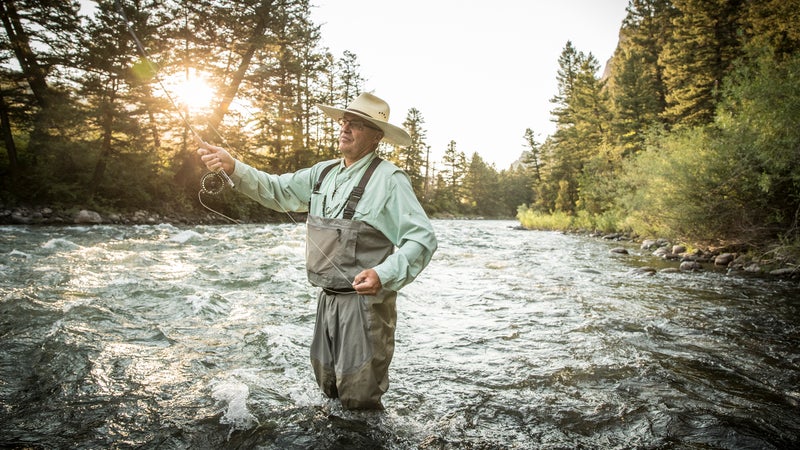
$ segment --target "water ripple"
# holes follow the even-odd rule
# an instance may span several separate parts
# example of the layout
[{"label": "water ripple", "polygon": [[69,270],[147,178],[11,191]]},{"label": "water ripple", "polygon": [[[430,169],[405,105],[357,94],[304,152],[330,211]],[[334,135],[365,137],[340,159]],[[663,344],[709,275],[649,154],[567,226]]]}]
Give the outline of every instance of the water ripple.
[{"label": "water ripple", "polygon": [[608,253],[619,244],[557,233],[519,231],[504,221],[435,221],[441,249],[419,279],[399,293],[396,351],[383,413],[351,413],[321,396],[309,368],[308,347],[314,322],[316,291],[306,282],[304,224],[178,227],[169,225],[70,227],[0,227],[0,445],[13,447],[270,448],[640,448],[788,448],[800,441],[800,350],[800,294],[797,284],[730,277],[715,271],[637,276],[632,268],[659,263],[631,245],[628,257]]}]

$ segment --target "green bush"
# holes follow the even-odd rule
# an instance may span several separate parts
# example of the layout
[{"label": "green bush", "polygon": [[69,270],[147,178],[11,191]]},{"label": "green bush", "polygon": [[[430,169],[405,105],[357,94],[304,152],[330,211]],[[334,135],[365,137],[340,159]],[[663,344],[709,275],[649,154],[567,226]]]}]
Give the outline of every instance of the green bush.
[{"label": "green bush", "polygon": [[564,231],[571,229],[572,223],[572,217],[566,213],[562,212],[556,212],[549,214],[545,214],[534,210],[524,205],[518,208],[517,218],[523,227],[530,229],[553,231],[559,230]]},{"label": "green bush", "polygon": [[658,235],[696,241],[715,240],[751,243],[777,239],[784,233],[797,229],[797,216],[800,199],[800,128],[796,125],[800,119],[800,57],[782,64],[766,63],[742,67],[725,87],[723,100],[715,124],[666,133],[650,141],[647,150],[626,166],[622,180],[626,190],[618,203],[630,216],[625,222],[641,235]]}]

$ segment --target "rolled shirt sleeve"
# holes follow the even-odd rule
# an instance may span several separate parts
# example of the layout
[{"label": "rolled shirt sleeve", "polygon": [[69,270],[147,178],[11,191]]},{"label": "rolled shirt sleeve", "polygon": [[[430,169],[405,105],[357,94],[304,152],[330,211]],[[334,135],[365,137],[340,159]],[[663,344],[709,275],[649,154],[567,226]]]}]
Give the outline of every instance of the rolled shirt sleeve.
[{"label": "rolled shirt sleeve", "polygon": [[405,173],[397,169],[388,178],[388,183],[384,183],[384,187],[387,191],[382,206],[367,212],[363,220],[379,230],[397,247],[397,251],[388,257],[385,261],[374,268],[385,288],[396,291],[413,281],[429,263],[438,245],[432,225],[414,193],[410,181]]},{"label": "rolled shirt sleeve", "polygon": [[232,178],[237,190],[266,207],[277,211],[290,212],[306,212],[313,187],[315,170],[317,166],[296,171],[296,172],[278,175],[263,172],[237,160]]}]

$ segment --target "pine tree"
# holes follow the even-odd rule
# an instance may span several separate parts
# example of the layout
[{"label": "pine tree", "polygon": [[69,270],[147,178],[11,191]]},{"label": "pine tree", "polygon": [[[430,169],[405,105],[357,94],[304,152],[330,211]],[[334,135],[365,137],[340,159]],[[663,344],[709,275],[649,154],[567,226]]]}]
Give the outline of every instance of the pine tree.
[{"label": "pine tree", "polygon": [[467,171],[467,163],[465,154],[457,150],[457,145],[455,141],[450,141],[445,151],[443,158],[444,169],[440,173],[444,184],[439,189],[446,210],[453,212],[461,212],[464,198],[463,193],[463,181]]},{"label": "pine tree", "polygon": [[[150,90],[142,87],[156,75],[154,62],[145,60],[127,27],[139,25],[136,37],[146,41],[150,36],[147,32],[147,23],[154,10],[159,11],[156,5],[144,5],[148,11],[131,8],[121,10],[111,2],[98,3],[94,16],[87,19],[78,66],[82,69],[82,75],[75,80],[81,86],[79,91],[87,106],[87,113],[96,127],[92,127],[87,139],[98,152],[88,152],[95,157],[91,178],[84,180],[92,197],[100,190],[110,188],[109,184],[128,185],[135,181],[122,179],[118,167],[126,165],[117,160],[124,150],[144,152],[149,148],[141,132],[142,124],[146,124],[148,109],[132,107],[138,104],[147,105]],[[132,66],[131,61],[143,61],[137,66]],[[126,24],[121,14],[131,22]]]},{"label": "pine tree", "polygon": [[666,89],[663,79],[663,68],[659,62],[659,58],[671,29],[671,20],[675,13],[669,0],[632,0],[627,9],[627,14],[620,32],[620,41],[612,59],[608,87],[613,109],[612,131],[615,145],[619,146],[619,153],[624,157],[643,150],[646,132],[660,124],[662,115],[666,106]]},{"label": "pine tree", "polygon": [[[15,0],[3,0],[0,5],[0,18],[3,24],[4,38],[1,46],[13,56],[17,67],[8,64],[0,74],[4,86],[14,86],[2,99],[9,104],[4,109],[8,126],[3,126],[4,142],[12,142],[10,117],[19,109],[24,109],[20,118],[30,120],[31,128],[27,140],[27,153],[32,155],[31,161],[34,166],[41,160],[63,152],[63,146],[54,140],[52,131],[66,126],[75,113],[66,91],[61,85],[73,63],[72,59],[75,54],[74,41],[80,25],[78,13],[79,5],[72,2],[50,2]],[[26,105],[15,106],[16,98]],[[30,90],[20,88],[24,83]],[[11,160],[17,159],[10,153]]]},{"label": "pine tree", "polygon": [[360,94],[365,80],[358,72],[360,66],[356,54],[350,51],[344,51],[343,56],[338,62],[338,66],[340,85],[338,90],[339,92],[341,107],[345,107]]},{"label": "pine tree", "polygon": [[769,49],[777,61],[781,61],[800,51],[800,0],[764,0],[746,2],[744,18],[742,22],[748,46],[752,48]]},{"label": "pine tree", "polygon": [[558,84],[558,94],[550,101],[558,106],[552,111],[557,125],[556,131],[552,137],[552,151],[547,162],[550,166],[549,177],[545,182],[559,187],[553,191],[559,192],[555,208],[565,212],[573,212],[578,199],[579,179],[582,175],[586,162],[596,154],[599,148],[608,138],[609,129],[606,125],[610,120],[607,95],[604,89],[604,82],[598,78],[599,64],[592,54],[585,54],[576,50],[568,41],[559,59]]},{"label": "pine tree", "polygon": [[412,186],[417,195],[421,196],[425,189],[426,180],[424,171],[426,171],[424,154],[427,150],[428,146],[425,142],[426,132],[423,126],[425,122],[419,110],[415,108],[410,108],[403,125],[411,137],[411,144],[407,146],[395,146],[390,158],[399,167],[404,170],[411,180]]},{"label": "pine tree", "polygon": [[69,65],[73,46],[70,37],[74,37],[79,28],[78,5],[70,2],[34,2],[22,0],[4,0],[0,6],[0,15],[7,40],[7,45],[13,53],[38,105],[43,108],[49,106],[55,92],[46,78],[59,76],[58,69]]},{"label": "pine tree", "polygon": [[534,185],[539,183],[542,181],[541,172],[541,154],[540,149],[541,145],[536,140],[535,135],[532,129],[528,128],[525,131],[524,137],[526,150],[523,155],[523,163],[527,169],[531,171]]},{"label": "pine tree", "polygon": [[502,194],[499,189],[499,175],[493,166],[488,165],[480,156],[478,153],[473,153],[469,163],[468,170],[464,178],[464,189],[466,200],[466,205],[467,210],[465,212],[473,216],[492,217],[497,217],[503,215],[504,211],[504,205],[501,200]]},{"label": "pine tree", "polygon": [[731,69],[733,61],[740,55],[739,24],[744,0],[672,0],[679,13],[673,20],[672,32],[661,55],[661,63],[664,67],[664,79],[667,94],[666,98],[667,106],[663,116],[669,123],[678,126],[691,126],[707,124],[712,121],[716,105],[719,100],[719,89],[725,76]]}]

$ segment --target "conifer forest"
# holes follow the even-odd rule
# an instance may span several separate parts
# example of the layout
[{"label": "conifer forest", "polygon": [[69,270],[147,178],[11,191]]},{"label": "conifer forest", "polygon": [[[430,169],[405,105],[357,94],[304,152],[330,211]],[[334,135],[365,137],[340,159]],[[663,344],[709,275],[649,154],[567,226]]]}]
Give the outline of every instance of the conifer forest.
[{"label": "conifer forest", "polygon": [[[760,246],[777,243],[796,252],[800,245],[800,0],[630,0],[613,59],[604,63],[566,41],[558,60],[557,91],[552,93],[551,112],[556,131],[539,141],[537,130],[520,129],[521,158],[509,168],[498,168],[450,140],[441,160],[433,160],[426,136],[425,110],[394,111],[394,121],[409,130],[413,143],[406,147],[382,146],[381,154],[406,171],[425,209],[433,217],[517,218],[524,227],[616,231],[730,245]],[[203,168],[196,155],[192,133],[221,144],[250,165],[272,173],[288,172],[337,156],[337,126],[314,106],[318,103],[345,106],[364,89],[356,53],[333,54],[322,45],[320,26],[311,22],[309,0],[98,0],[92,15],[84,15],[78,1],[4,0],[0,9],[4,29],[0,36],[0,210],[41,205],[63,210],[92,209],[100,212],[155,210],[202,218],[206,213],[197,200]],[[244,221],[283,220],[280,215],[227,191],[211,201],[223,213]],[[180,110],[177,85],[200,72],[219,90],[209,103]],[[520,55],[536,42],[520,42]]]}]

